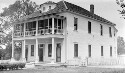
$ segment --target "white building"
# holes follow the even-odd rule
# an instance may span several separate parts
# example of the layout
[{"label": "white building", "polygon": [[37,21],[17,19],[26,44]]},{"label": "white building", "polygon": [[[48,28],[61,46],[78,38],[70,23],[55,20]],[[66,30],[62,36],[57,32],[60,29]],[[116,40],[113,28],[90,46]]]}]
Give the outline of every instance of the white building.
[{"label": "white building", "polygon": [[113,23],[95,14],[94,13],[94,5],[90,5],[90,11],[87,10],[71,3],[65,1],[61,1],[57,3],[56,3],[49,1],[40,5],[41,11],[39,11],[27,16],[22,20],[19,21],[21,22],[16,22],[14,25],[13,38],[13,42],[12,57],[14,57],[14,45],[16,41],[22,41],[22,53],[21,58],[25,58],[29,62],[33,61],[37,63],[40,62],[60,62],[62,63],[67,62],[71,64],[75,61],[80,62],[78,61],[80,58],[81,62],[87,58],[116,58],[117,56],[117,38],[116,40],[117,29],[114,27],[117,26]]}]

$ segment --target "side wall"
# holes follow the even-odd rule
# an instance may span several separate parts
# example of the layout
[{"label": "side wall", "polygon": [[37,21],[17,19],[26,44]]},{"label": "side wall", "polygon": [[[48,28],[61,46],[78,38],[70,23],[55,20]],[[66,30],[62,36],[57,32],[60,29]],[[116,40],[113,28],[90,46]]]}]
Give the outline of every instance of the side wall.
[{"label": "side wall", "polygon": [[[112,46],[112,57],[117,57],[117,40],[115,35],[114,37],[114,32],[115,30],[113,26],[109,25],[99,22],[83,17],[75,14],[70,13],[66,12],[68,13],[62,13],[59,15],[64,15],[66,17],[67,21],[67,32],[68,30],[67,35],[67,60],[75,59],[74,58],[74,43],[78,42],[78,56],[82,59],[86,59],[84,58],[88,57],[88,45],[91,45],[91,58],[110,58],[110,46]],[[76,31],[74,31],[74,17],[78,18],[78,30]],[[88,34],[88,21],[92,22],[91,23],[91,34]],[[103,36],[100,35],[100,24],[103,25]],[[111,27],[112,35],[112,37],[109,37],[109,27]],[[101,56],[101,46],[103,46],[104,56]]]}]

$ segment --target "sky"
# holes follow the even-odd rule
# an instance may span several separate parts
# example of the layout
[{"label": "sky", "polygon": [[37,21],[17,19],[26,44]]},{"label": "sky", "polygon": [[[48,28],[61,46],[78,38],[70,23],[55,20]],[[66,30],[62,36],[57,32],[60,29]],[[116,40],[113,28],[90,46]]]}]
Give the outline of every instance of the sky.
[{"label": "sky", "polygon": [[[107,19],[108,20],[116,24],[116,28],[118,29],[117,37],[118,36],[124,37],[124,41],[125,39],[125,19],[119,17],[121,17],[121,16],[117,10],[122,9],[116,4],[116,0],[64,0],[66,1],[82,7],[88,10],[90,10],[90,4],[94,4],[94,13],[102,17]],[[2,11],[2,8],[9,6],[9,5],[14,3],[16,0],[0,0],[0,11]],[[58,2],[62,0],[30,0],[37,3],[36,4],[40,5],[41,4],[48,1]]]}]

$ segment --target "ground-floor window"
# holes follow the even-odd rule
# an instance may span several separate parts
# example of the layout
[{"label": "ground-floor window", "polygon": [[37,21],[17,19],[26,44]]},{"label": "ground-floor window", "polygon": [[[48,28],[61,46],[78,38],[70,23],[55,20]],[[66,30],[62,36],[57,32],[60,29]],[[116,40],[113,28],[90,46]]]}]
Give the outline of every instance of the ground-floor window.
[{"label": "ground-floor window", "polygon": [[78,57],[78,44],[76,42],[74,45],[74,57]]},{"label": "ground-floor window", "polygon": [[103,46],[101,46],[101,56],[103,56]]},{"label": "ground-floor window", "polygon": [[48,57],[51,57],[52,55],[52,44],[48,44]]},{"label": "ground-floor window", "polygon": [[34,56],[34,45],[31,45],[31,56]]},{"label": "ground-floor window", "polygon": [[112,46],[110,46],[110,56],[112,56]]},{"label": "ground-floor window", "polygon": [[91,45],[88,45],[88,57],[91,57]]}]

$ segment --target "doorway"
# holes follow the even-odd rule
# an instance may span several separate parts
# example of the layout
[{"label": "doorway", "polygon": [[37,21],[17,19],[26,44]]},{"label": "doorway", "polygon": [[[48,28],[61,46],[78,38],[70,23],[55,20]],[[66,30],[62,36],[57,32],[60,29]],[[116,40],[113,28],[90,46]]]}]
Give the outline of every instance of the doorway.
[{"label": "doorway", "polygon": [[56,48],[56,62],[61,62],[61,43],[57,43]]},{"label": "doorway", "polygon": [[39,56],[39,61],[43,61],[43,56],[44,44],[39,44],[38,52]]},{"label": "doorway", "polygon": [[28,45],[25,45],[25,56],[27,62],[28,60]]}]

